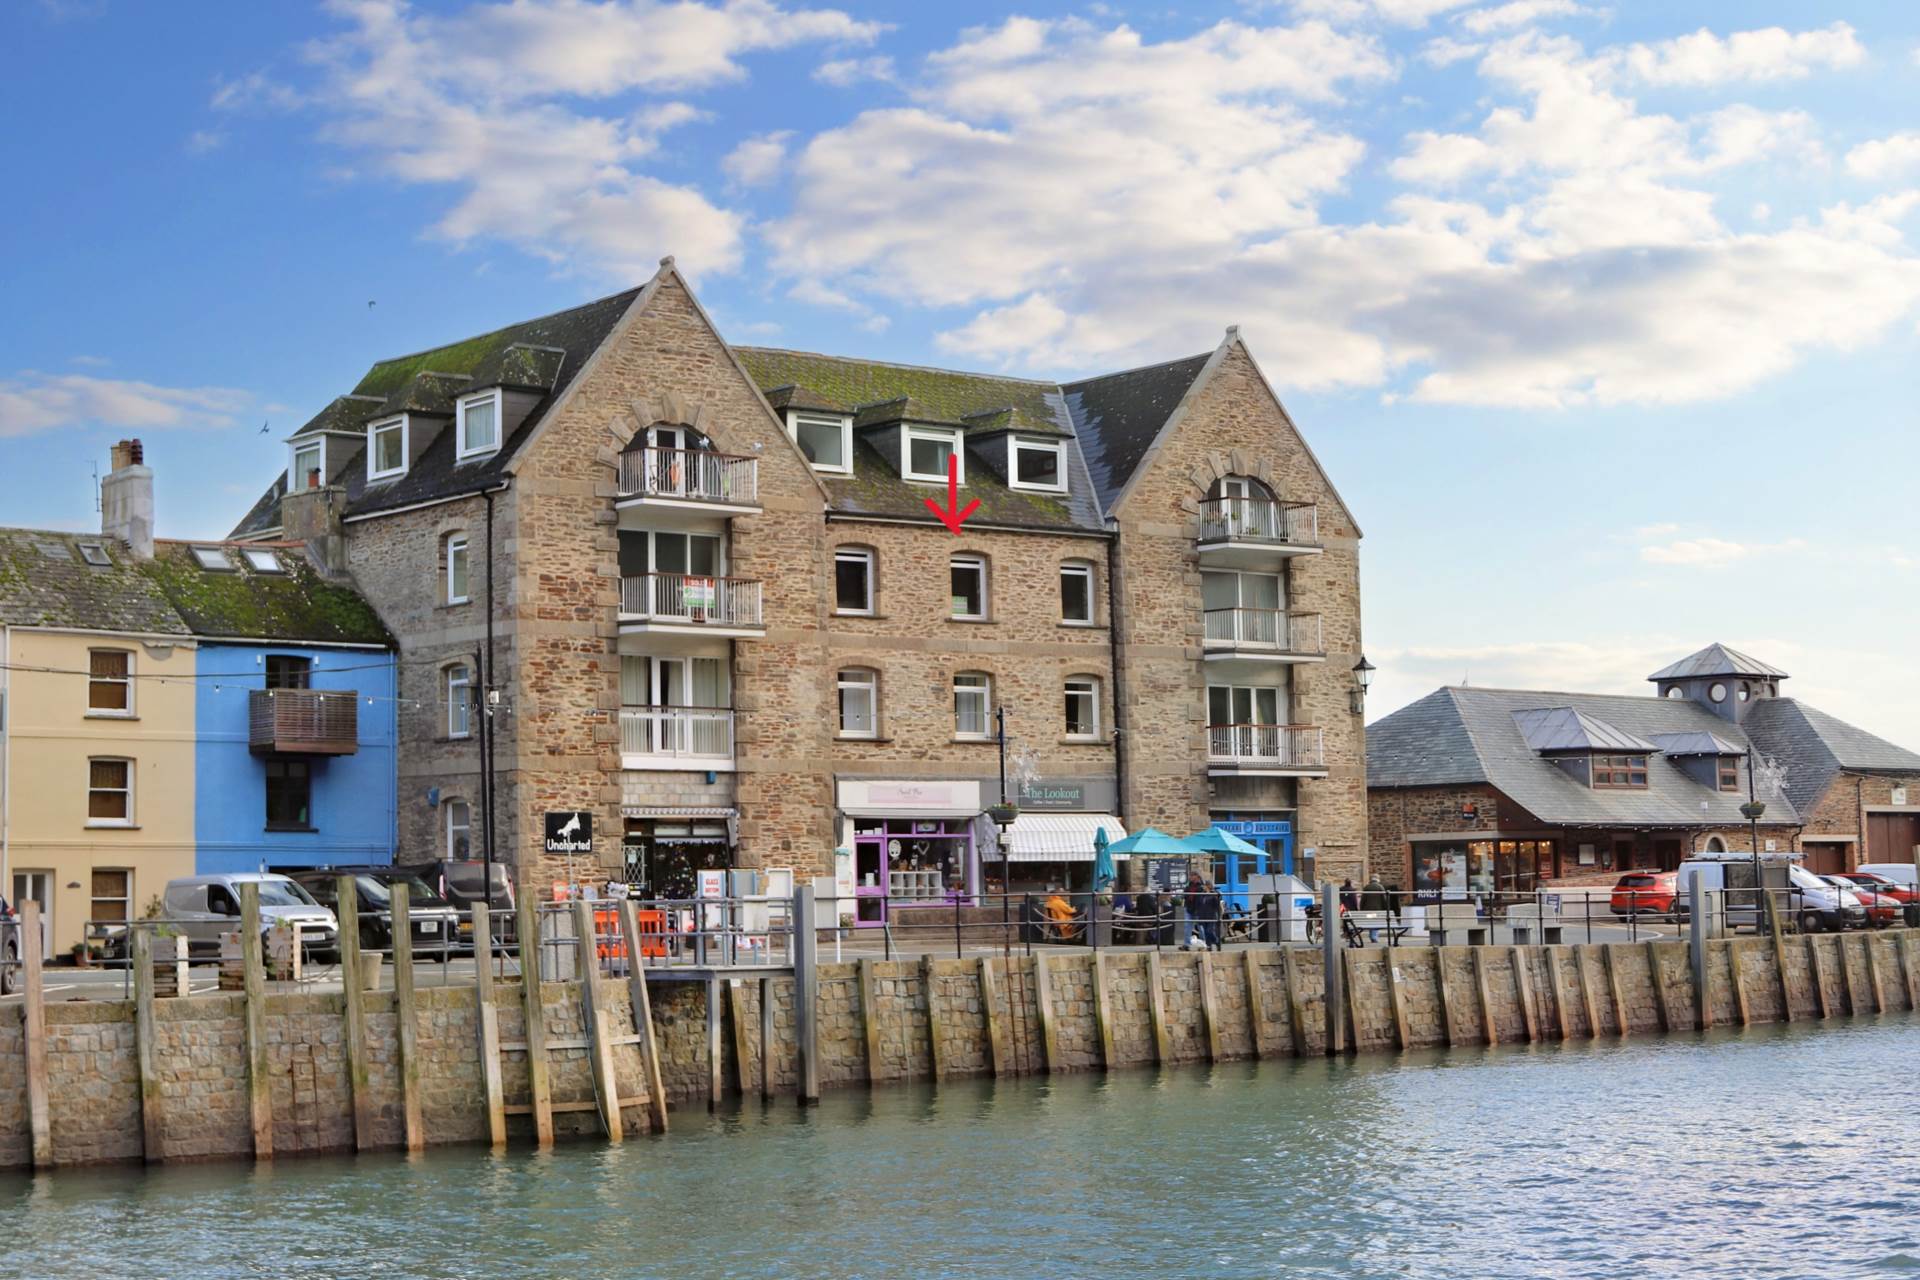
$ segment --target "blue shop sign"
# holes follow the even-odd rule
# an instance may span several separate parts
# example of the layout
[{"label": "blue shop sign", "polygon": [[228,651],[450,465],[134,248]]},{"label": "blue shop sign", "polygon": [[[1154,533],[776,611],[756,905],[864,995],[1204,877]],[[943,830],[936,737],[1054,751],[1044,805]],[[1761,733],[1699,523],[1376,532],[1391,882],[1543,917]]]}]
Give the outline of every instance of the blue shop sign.
[{"label": "blue shop sign", "polygon": [[1214,821],[1213,826],[1229,834],[1248,840],[1288,837],[1292,834],[1291,822],[1283,820],[1241,821]]}]

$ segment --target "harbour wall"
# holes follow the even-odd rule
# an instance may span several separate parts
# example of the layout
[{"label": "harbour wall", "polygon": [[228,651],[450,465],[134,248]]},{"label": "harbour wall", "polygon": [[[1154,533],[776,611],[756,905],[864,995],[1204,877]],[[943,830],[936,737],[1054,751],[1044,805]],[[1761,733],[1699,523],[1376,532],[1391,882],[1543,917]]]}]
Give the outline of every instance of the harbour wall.
[{"label": "harbour wall", "polygon": [[[648,982],[645,1032],[633,1016],[634,985],[623,978],[543,983],[537,1046],[529,1044],[522,991],[515,981],[492,982],[485,1019],[477,986],[422,987],[409,995],[413,1034],[403,1037],[400,993],[257,995],[253,1029],[246,995],[44,1003],[31,1036],[26,1005],[0,1006],[0,1168],[223,1158],[644,1133],[668,1126],[673,1108],[703,1107],[737,1094],[792,1097],[804,1089],[803,1019],[793,973]],[[1701,988],[1687,940],[1559,946],[1340,949],[1331,983],[1319,949],[1260,948],[1226,953],[1088,952],[823,964],[815,968],[811,1056],[821,1089],[967,1076],[1103,1070],[1223,1060],[1684,1033],[1711,1026],[1873,1015],[1920,1007],[1919,931],[1707,940]]]}]

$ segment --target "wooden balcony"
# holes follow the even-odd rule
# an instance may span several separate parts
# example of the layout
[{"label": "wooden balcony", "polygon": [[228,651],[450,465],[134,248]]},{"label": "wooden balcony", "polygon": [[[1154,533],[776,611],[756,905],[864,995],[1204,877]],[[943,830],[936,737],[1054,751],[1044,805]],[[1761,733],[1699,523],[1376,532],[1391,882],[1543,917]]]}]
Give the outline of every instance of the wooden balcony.
[{"label": "wooden balcony", "polygon": [[293,689],[252,690],[249,705],[249,746],[254,754],[350,755],[357,753],[357,720],[358,694],[352,691]]}]

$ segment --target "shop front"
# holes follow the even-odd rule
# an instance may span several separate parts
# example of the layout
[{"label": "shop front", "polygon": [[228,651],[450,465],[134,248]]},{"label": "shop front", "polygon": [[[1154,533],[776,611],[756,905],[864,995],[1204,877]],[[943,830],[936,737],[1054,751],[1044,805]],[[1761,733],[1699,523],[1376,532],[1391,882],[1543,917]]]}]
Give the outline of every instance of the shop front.
[{"label": "shop front", "polygon": [[1411,886],[1417,902],[1515,900],[1528,897],[1554,877],[1556,842],[1550,838],[1420,841],[1412,846]]},{"label": "shop front", "polygon": [[1223,852],[1212,854],[1211,878],[1229,909],[1248,910],[1250,902],[1249,876],[1271,874],[1296,874],[1308,885],[1314,884],[1312,858],[1296,859],[1292,813],[1228,811],[1210,813],[1213,827],[1244,840],[1262,850],[1258,855]]},{"label": "shop front", "polygon": [[647,900],[687,900],[697,896],[699,871],[723,870],[734,866],[736,813],[732,808],[681,808],[630,806],[623,809],[622,876],[634,896]]},{"label": "shop front", "polygon": [[[1108,846],[1125,838],[1128,832],[1111,814],[1022,812],[1007,830],[1006,842],[998,857],[985,858],[986,892],[1022,894],[1062,890],[1073,895],[1092,892],[1097,853],[1102,834]],[[1115,856],[1116,868],[1127,860],[1124,854]]]},{"label": "shop front", "polygon": [[[978,826],[983,823],[979,782],[971,780],[886,780],[844,779],[837,784],[837,802],[843,821],[843,845],[852,851],[853,915],[857,927],[881,927],[899,911],[974,902],[981,882]],[[838,913],[849,914],[848,905],[842,902]]]}]

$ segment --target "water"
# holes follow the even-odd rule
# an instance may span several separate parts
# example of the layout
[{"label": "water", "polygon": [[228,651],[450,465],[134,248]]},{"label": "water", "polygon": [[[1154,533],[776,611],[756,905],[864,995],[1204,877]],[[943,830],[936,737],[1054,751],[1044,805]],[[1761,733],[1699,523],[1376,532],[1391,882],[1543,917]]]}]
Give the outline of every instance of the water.
[{"label": "water", "polygon": [[1628,1042],[1232,1066],[831,1094],[818,1109],[751,1103],[728,1115],[676,1112],[674,1134],[609,1148],[584,1143],[542,1155],[449,1149],[411,1160],[391,1155],[246,1165],[64,1171],[53,1177],[0,1176],[0,1275],[599,1277],[1177,1276],[1424,1277],[1856,1276],[1920,1272],[1920,1145],[1896,1117],[1911,1105],[1920,1020],[1892,1018]]}]

